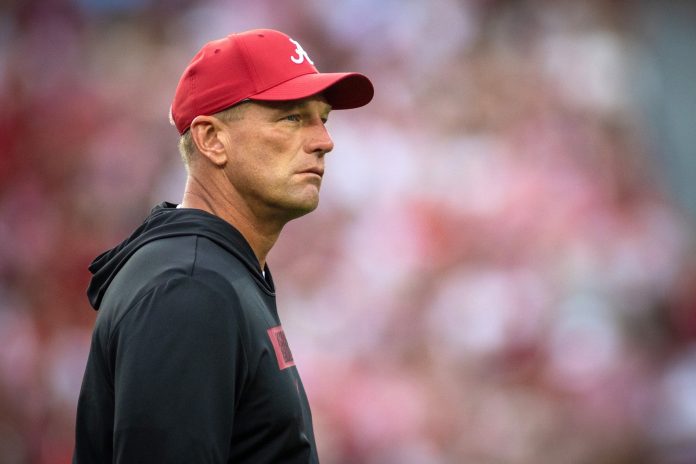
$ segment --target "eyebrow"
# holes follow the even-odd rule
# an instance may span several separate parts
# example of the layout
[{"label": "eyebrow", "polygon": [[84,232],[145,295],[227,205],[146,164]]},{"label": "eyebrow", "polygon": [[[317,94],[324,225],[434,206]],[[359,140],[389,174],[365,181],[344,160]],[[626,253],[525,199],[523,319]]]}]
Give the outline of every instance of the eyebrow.
[{"label": "eyebrow", "polygon": [[[306,108],[310,100],[305,99],[305,100],[276,101],[272,102],[265,102],[269,106],[278,110],[278,111],[301,110]],[[323,101],[319,102],[323,107],[319,110],[323,112],[328,112],[332,111],[332,107],[327,103]]]}]

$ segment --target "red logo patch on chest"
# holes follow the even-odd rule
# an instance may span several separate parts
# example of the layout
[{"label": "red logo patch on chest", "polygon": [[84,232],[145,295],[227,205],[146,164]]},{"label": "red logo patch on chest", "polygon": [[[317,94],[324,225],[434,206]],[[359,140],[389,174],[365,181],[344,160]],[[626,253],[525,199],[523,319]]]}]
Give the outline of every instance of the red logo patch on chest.
[{"label": "red logo patch on chest", "polygon": [[282,326],[277,326],[266,330],[273,346],[278,363],[279,369],[282,370],[295,365],[294,359],[285,335]]}]

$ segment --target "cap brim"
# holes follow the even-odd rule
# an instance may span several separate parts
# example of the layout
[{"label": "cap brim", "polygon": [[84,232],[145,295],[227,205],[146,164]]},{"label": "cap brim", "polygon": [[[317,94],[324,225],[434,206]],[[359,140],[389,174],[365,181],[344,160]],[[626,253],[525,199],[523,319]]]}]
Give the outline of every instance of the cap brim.
[{"label": "cap brim", "polygon": [[317,94],[322,93],[333,109],[350,109],[364,106],[372,100],[374,93],[373,85],[367,77],[358,73],[312,73],[296,77],[264,91],[248,97],[252,100],[271,101],[283,101],[301,99]]}]

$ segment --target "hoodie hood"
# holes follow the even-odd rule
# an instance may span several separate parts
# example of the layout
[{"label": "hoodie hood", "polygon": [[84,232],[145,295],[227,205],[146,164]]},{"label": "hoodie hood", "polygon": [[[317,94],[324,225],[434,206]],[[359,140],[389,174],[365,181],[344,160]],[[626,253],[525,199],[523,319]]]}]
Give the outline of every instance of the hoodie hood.
[{"label": "hoodie hood", "polygon": [[269,293],[274,294],[274,287],[270,272],[267,266],[263,275],[256,257],[249,244],[238,230],[223,220],[202,210],[185,208],[177,209],[175,204],[164,202],[152,209],[151,213],[141,226],[136,229],[129,237],[117,246],[97,256],[90,265],[89,270],[93,275],[87,290],[88,299],[94,309],[98,310],[104,295],[115,276],[131,256],[140,248],[151,241],[171,237],[193,235],[201,236],[211,240],[239,259],[250,272],[259,286]]}]

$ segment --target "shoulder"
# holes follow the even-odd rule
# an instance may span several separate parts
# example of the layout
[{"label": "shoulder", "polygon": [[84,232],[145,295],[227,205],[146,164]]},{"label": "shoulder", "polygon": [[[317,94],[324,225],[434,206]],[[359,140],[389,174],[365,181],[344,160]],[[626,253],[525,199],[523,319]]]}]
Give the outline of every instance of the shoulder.
[{"label": "shoulder", "polygon": [[206,236],[198,235],[188,235],[163,238],[147,243],[130,258],[123,270],[127,274],[135,270],[149,280],[164,272],[168,274],[194,275],[200,273],[217,273],[222,275],[231,276],[247,274],[248,272],[244,265],[237,256]]},{"label": "shoulder", "polygon": [[141,311],[163,311],[167,317],[197,318],[203,316],[208,319],[230,319],[238,316],[240,304],[239,298],[233,287],[229,286],[219,275],[212,273],[204,273],[195,275],[179,275],[160,282],[150,288],[134,305]]},{"label": "shoulder", "polygon": [[[132,255],[115,276],[108,289],[104,299],[103,307],[120,307],[129,306],[143,295],[164,287],[168,289],[172,280],[187,282],[189,286],[194,286],[203,279],[214,279],[216,288],[229,287],[221,276],[243,271],[239,262],[210,240],[196,235],[187,235],[162,238],[145,244]],[[185,279],[188,277],[192,278],[200,275],[200,279]]]},{"label": "shoulder", "polygon": [[180,236],[161,239],[146,244],[133,254],[114,278],[107,291],[99,311],[98,320],[107,325],[109,333],[128,315],[128,319],[134,317],[152,319],[165,317],[173,323],[177,317],[181,320],[205,313],[207,318],[223,318],[238,317],[240,304],[238,295],[235,288],[230,282],[217,268],[225,269],[220,265],[211,265],[209,257],[223,254],[205,250],[201,253],[201,238],[196,236]]},{"label": "shoulder", "polygon": [[138,336],[147,339],[160,339],[175,336],[181,340],[187,338],[183,334],[194,334],[199,337],[212,337],[217,339],[236,338],[240,335],[240,330],[246,325],[245,316],[236,292],[227,286],[221,286],[215,276],[183,276],[174,277],[153,285],[115,318],[111,322],[110,339],[116,336],[120,339]]}]

